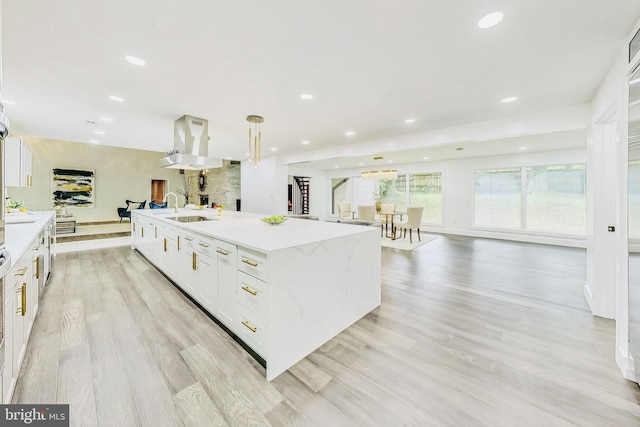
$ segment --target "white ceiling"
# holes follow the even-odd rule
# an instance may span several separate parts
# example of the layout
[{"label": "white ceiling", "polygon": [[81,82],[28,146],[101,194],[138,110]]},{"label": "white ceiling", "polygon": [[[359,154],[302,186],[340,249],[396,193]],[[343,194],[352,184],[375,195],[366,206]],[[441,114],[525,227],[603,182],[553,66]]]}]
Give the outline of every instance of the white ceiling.
[{"label": "white ceiling", "polygon": [[[184,113],[209,120],[210,156],[244,160],[247,143],[247,114],[263,115],[263,156],[271,147],[302,162],[307,151],[317,160],[321,150],[460,125],[580,105],[590,102],[615,57],[619,54],[640,14],[639,0],[528,1],[428,0],[223,1],[207,0],[65,0],[3,0],[3,98],[16,102],[6,106],[15,134],[83,142],[98,138],[101,144],[165,152],[173,148],[173,122]],[[494,28],[480,29],[476,21],[494,9],[504,12],[504,20]],[[148,63],[143,68],[125,62],[125,55],[136,55]],[[109,94],[126,98],[122,104],[108,100]],[[518,101],[506,104],[500,101],[507,96],[518,96]],[[313,101],[300,100],[302,93],[314,94]],[[100,121],[102,115],[114,119],[109,123]],[[357,133],[351,138],[344,135],[349,129]],[[415,118],[416,123],[404,124],[406,118]],[[106,135],[96,135],[94,130],[104,130]],[[329,161],[323,168],[335,167]]]}]

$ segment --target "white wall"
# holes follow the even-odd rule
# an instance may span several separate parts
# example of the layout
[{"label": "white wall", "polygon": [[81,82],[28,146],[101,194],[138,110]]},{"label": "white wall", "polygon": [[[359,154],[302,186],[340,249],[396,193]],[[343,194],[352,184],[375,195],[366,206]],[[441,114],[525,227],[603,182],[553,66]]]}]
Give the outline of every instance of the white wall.
[{"label": "white wall", "polygon": [[[435,162],[426,162],[402,165],[396,165],[399,174],[410,173],[443,172],[443,224],[439,226],[422,226],[422,230],[444,233],[493,238],[579,247],[585,247],[586,237],[559,237],[529,232],[509,232],[484,229],[473,226],[474,212],[474,170],[482,169],[576,163],[586,163],[586,148],[580,149],[534,152],[502,156],[473,158]],[[327,172],[327,182],[332,178],[354,176],[359,176],[361,169],[333,170]],[[584,131],[581,138],[586,139],[586,131]]]},{"label": "white wall", "polygon": [[29,210],[52,210],[52,194],[51,185],[53,168],[67,168],[95,170],[95,203],[93,208],[68,208],[75,215],[79,223],[90,222],[115,221],[119,219],[117,208],[126,206],[125,200],[141,201],[145,200],[149,202],[151,195],[151,179],[168,180],[169,191],[175,191],[182,183],[177,170],[160,168],[160,159],[165,154],[157,152],[121,148],[29,137],[22,137],[23,141],[31,148],[33,164],[32,187],[7,187],[8,193],[14,200],[22,200]]},{"label": "white wall", "polygon": [[309,213],[310,215],[319,217],[321,220],[325,220],[329,219],[329,212],[328,207],[330,204],[330,180],[328,180],[326,171],[316,169],[312,169],[294,166],[288,166],[288,175],[293,176],[299,176],[310,177],[310,200]]},{"label": "white wall", "polygon": [[241,211],[246,212],[258,213],[268,215],[286,215],[288,211],[287,203],[288,177],[288,168],[278,163],[277,156],[271,156],[262,159],[260,164],[255,168],[251,162],[243,161],[241,165]]}]

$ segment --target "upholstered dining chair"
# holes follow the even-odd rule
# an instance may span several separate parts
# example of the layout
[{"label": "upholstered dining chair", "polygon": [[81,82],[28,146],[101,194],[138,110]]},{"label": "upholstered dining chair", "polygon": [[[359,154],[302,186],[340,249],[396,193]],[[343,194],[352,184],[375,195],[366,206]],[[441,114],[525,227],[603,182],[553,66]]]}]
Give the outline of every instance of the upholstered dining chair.
[{"label": "upholstered dining chair", "polygon": [[407,221],[396,224],[393,233],[395,238],[396,231],[400,230],[403,234],[403,238],[406,238],[406,231],[409,230],[410,239],[410,243],[412,243],[412,230],[416,228],[419,241],[420,241],[420,228],[424,207],[407,207]]},{"label": "upholstered dining chair", "polygon": [[351,209],[351,204],[349,203],[341,203],[338,205],[339,217],[341,219],[350,219],[352,218]]},{"label": "upholstered dining chair", "polygon": [[385,228],[386,227],[388,233],[389,224],[391,224],[393,230],[393,215],[395,212],[395,204],[382,204],[381,209],[379,213],[379,217],[375,220],[381,227],[381,237],[383,237]]},{"label": "upholstered dining chair", "polygon": [[358,222],[368,222],[372,224],[376,224],[375,213],[375,206],[371,205],[358,205]]}]

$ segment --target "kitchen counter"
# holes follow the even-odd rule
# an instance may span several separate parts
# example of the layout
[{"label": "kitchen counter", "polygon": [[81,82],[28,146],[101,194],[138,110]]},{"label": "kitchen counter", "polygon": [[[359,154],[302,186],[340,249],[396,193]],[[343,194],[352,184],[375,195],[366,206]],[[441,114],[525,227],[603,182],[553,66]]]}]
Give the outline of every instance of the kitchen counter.
[{"label": "kitchen counter", "polygon": [[[170,225],[183,227],[188,230],[194,231],[263,252],[269,252],[302,245],[319,242],[339,237],[352,236],[371,232],[372,228],[355,225],[320,221],[310,221],[305,219],[291,218],[279,225],[267,224],[259,220],[267,215],[232,211],[224,211],[220,217],[215,209],[188,210],[182,209],[176,214],[174,209],[150,209],[148,210],[133,210],[134,214],[160,220]],[[187,223],[181,223],[167,218],[178,216],[189,216],[191,215],[206,216],[212,220]]]},{"label": "kitchen counter", "polygon": [[[55,215],[55,211],[41,211],[14,215],[5,217],[5,247],[9,252],[11,256],[11,269],[29,248],[30,244],[33,240],[45,226],[50,219]],[[18,216],[35,220],[32,222],[10,222],[18,220]]]}]

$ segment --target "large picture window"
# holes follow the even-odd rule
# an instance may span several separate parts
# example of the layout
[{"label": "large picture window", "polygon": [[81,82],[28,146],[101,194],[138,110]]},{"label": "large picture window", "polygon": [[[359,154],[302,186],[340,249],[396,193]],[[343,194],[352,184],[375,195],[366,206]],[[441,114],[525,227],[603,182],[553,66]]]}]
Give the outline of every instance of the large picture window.
[{"label": "large picture window", "polygon": [[520,228],[521,224],[521,168],[501,169],[481,170],[475,172],[475,200],[474,223],[477,226],[508,228]]},{"label": "large picture window", "polygon": [[474,225],[483,227],[526,230],[561,234],[586,235],[586,168],[584,164],[569,164],[567,165],[558,165],[482,170],[475,171],[475,198]]},{"label": "large picture window", "polygon": [[353,211],[357,211],[357,205],[374,205],[375,201],[373,195],[378,194],[382,203],[396,205],[396,212],[406,212],[407,207],[424,207],[422,223],[442,224],[442,173],[437,171],[432,173],[398,175],[396,180],[364,180],[359,177],[332,178],[333,214],[337,214],[339,203],[350,203]]}]

